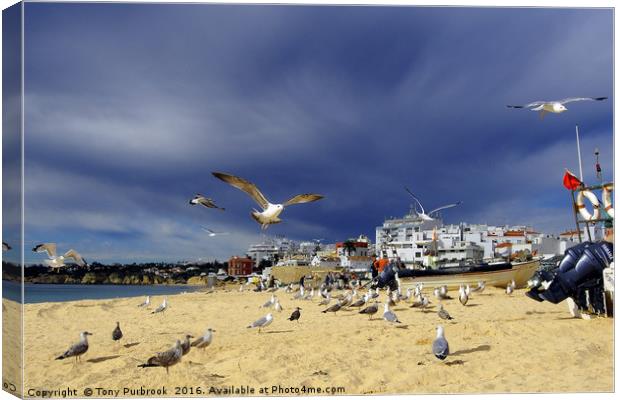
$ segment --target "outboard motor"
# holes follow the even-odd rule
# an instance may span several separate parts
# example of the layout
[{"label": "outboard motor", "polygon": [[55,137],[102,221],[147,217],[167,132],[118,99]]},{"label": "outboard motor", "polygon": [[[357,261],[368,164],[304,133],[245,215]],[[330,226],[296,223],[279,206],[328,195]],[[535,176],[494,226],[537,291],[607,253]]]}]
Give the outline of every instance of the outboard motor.
[{"label": "outboard motor", "polygon": [[[564,257],[557,268],[552,271],[538,271],[530,281],[531,290],[525,294],[536,301],[548,301],[554,304],[558,304],[568,298],[572,298],[580,309],[588,309],[589,305],[597,314],[605,311],[603,282],[602,275],[603,270],[608,267],[613,260],[613,244],[609,242],[584,242],[567,250]],[[547,281],[547,285],[542,284]]]}]

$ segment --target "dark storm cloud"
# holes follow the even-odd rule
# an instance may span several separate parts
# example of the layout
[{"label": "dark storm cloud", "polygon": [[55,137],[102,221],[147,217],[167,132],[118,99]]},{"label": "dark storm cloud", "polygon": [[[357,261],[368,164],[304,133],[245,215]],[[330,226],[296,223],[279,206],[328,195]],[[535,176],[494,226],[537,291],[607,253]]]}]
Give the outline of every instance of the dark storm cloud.
[{"label": "dark storm cloud", "polygon": [[[612,91],[612,14],[610,10],[263,6],[76,4],[28,4],[26,8],[26,179],[28,224],[31,240],[62,240],[86,247],[97,256],[116,259],[221,257],[243,252],[249,243],[260,239],[257,226],[248,216],[254,204],[247,196],[210,176],[211,170],[230,172],[254,181],[272,201],[283,201],[300,192],[321,192],[327,199],[313,204],[293,206],[284,212],[284,222],[268,230],[296,238],[324,237],[336,241],[364,232],[374,238],[374,228],[387,216],[404,214],[410,201],[402,186],[410,186],[429,207],[463,199],[463,207],[445,212],[447,222],[529,223],[543,231],[557,231],[571,225],[561,178],[565,166],[575,171],[574,125],[580,123],[587,171],[591,171],[593,146],[601,148],[603,168],[611,174],[612,102],[570,104],[565,114],[548,116],[541,122],[533,111],[505,109],[506,104],[576,96],[610,96]],[[223,214],[188,206],[187,202],[196,191],[211,195],[228,209]],[[237,232],[229,240],[216,242],[204,239],[200,225]]]}]

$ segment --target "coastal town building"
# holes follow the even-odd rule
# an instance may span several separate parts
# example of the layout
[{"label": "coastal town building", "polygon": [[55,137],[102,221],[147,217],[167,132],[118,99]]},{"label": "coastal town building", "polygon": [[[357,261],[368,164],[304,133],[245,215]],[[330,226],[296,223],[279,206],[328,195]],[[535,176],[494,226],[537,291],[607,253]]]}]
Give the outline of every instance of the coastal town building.
[{"label": "coastal town building", "polygon": [[[402,218],[387,218],[382,225],[376,228],[376,252],[383,257],[398,258],[408,267],[425,266],[430,267],[465,262],[478,262],[511,256],[517,254],[528,254],[549,257],[560,254],[577,243],[576,232],[568,232],[558,235],[551,235],[537,232],[530,226],[496,226],[484,224],[469,224],[465,223],[444,225],[440,218],[429,220],[421,218],[413,209]],[[591,227],[592,238],[603,236],[602,230]]]},{"label": "coastal town building", "polygon": [[229,259],[228,264],[228,275],[237,277],[238,276],[247,276],[252,274],[253,270],[254,262],[251,258],[234,256]]}]

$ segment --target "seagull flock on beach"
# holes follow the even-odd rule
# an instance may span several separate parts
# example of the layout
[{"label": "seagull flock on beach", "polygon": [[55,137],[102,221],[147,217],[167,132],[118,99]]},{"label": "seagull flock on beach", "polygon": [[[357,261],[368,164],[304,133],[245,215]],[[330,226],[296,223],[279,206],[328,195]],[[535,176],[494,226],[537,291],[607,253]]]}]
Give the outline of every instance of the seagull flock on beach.
[{"label": "seagull flock on beach", "polygon": [[[284,292],[294,294],[291,300],[312,301],[317,296],[320,300],[317,304],[324,308],[321,313],[332,314],[337,318],[338,312],[342,313],[354,310],[372,321],[374,316],[380,312],[380,290],[368,288],[362,296],[363,287],[358,283],[345,288],[324,283],[318,287],[311,287],[310,291],[302,284],[295,288],[289,283]],[[250,214],[263,230],[274,224],[282,222],[280,217],[285,208],[291,205],[314,202],[323,199],[324,195],[309,193],[299,194],[282,203],[271,203],[254,183],[242,178],[221,172],[212,172],[214,177],[244,192],[254,200],[260,208],[252,210]],[[215,330],[210,327],[194,341],[189,340],[195,337],[187,333],[182,339],[176,339],[172,347],[154,355],[138,366],[139,368],[162,367],[168,374],[169,368],[179,363],[193,346],[204,350],[212,343]],[[428,296],[423,293],[424,285],[419,284],[403,293],[397,276],[398,288],[394,291],[386,289],[382,320],[391,325],[402,326],[402,322],[391,307],[395,307],[398,303],[410,303],[409,308],[417,308],[426,314],[431,303]],[[32,250],[37,253],[46,253],[48,258],[43,262],[54,271],[65,266],[69,260],[82,267],[88,264],[77,251],[71,249],[61,255],[57,255],[57,245],[53,243],[42,243],[35,246]],[[508,105],[509,108],[533,110],[540,113],[541,118],[548,113],[561,113],[567,110],[565,104],[582,101],[602,101],[607,97],[581,97],[552,101],[537,101],[522,105]],[[273,308],[274,312],[270,312],[247,325],[247,329],[255,329],[260,333],[274,322],[274,313],[282,313],[284,309],[277,296],[272,292],[271,298],[258,308]],[[88,331],[82,331],[78,342],[73,344],[55,359],[60,360],[72,358],[78,363],[89,348],[88,336],[94,335]],[[438,360],[444,360],[451,354],[444,327],[440,324],[436,328],[436,336],[432,344],[431,352]],[[453,299],[448,294],[448,286],[434,288],[433,293],[438,303],[437,315],[439,319],[455,324],[455,320],[444,307],[444,301]],[[464,284],[459,287],[458,301],[466,308],[474,295],[482,293],[485,288],[485,282],[479,282],[476,289]],[[188,202],[192,205],[200,205],[208,209],[227,210],[218,205],[214,199],[201,194],[197,194]],[[461,203],[449,204],[435,209],[427,213],[419,200],[410,190],[406,189],[419,206],[419,215],[425,220],[433,220],[433,215],[441,210],[454,207]],[[161,303],[150,314],[160,314],[163,319],[169,307],[166,296]],[[299,324],[302,319],[302,307],[295,307],[287,320]],[[119,323],[117,321],[111,336],[112,342],[119,343],[124,336]],[[505,293],[510,296],[517,287],[513,280],[507,285]],[[210,237],[229,234],[203,227]],[[149,309],[152,299],[148,296],[138,307]],[[3,252],[10,251],[12,246],[3,241]],[[344,290],[338,295],[334,294],[336,290]],[[279,290],[279,286],[274,287],[271,292]]]},{"label": "seagull flock on beach", "polygon": [[[424,313],[428,313],[431,302],[428,296],[424,294],[424,284],[420,283],[406,290],[406,294],[402,294],[400,279],[396,279],[398,286],[395,290],[385,289],[385,301],[378,301],[382,294],[379,288],[365,288],[359,282],[343,284],[342,282],[309,287],[301,283],[297,285],[290,284],[283,288],[276,280],[270,298],[257,308],[274,310],[247,325],[246,329],[255,329],[259,334],[273,323],[276,315],[284,311],[276,292],[281,290],[286,294],[292,295],[291,301],[307,301],[320,300],[317,305],[324,308],[321,313],[355,312],[367,316],[369,321],[373,321],[375,316],[379,313],[383,302],[383,312],[380,319],[391,325],[406,327],[391,307],[408,303],[410,308],[417,308]],[[194,336],[187,334],[176,340],[171,348],[155,354],[137,366],[141,368],[162,367],[169,373],[169,368],[179,363],[193,346],[204,351],[213,341],[215,329],[209,327],[203,334],[193,341]],[[77,363],[89,349],[88,337],[94,333],[86,331],[80,333],[80,340],[55,359],[60,360],[71,358]],[[439,319],[455,325],[456,321],[444,307],[444,302],[453,298],[448,293],[448,286],[434,287],[432,292],[438,303],[436,314]],[[431,352],[438,360],[444,360],[451,354],[443,325],[436,325],[436,337],[432,343]],[[459,286],[459,302],[466,307],[474,293],[481,294],[485,289],[485,282],[481,280],[474,289],[468,284]],[[295,306],[287,320],[299,324],[302,317],[302,307]],[[119,343],[124,336],[118,321],[112,332],[112,342]],[[163,314],[170,307],[166,298],[150,314]],[[146,296],[145,300],[136,307],[149,309],[152,302],[150,296]],[[506,291],[509,295],[517,288],[514,280],[507,284]]]}]

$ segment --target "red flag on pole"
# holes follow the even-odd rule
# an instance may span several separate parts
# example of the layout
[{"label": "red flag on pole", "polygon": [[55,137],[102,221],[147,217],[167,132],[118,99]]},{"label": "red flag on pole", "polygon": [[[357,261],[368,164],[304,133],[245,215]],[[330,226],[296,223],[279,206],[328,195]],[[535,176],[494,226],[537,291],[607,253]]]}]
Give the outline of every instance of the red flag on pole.
[{"label": "red flag on pole", "polygon": [[581,186],[582,182],[572,173],[568,170],[566,168],[565,173],[563,179],[563,185],[569,190],[575,190]]}]

